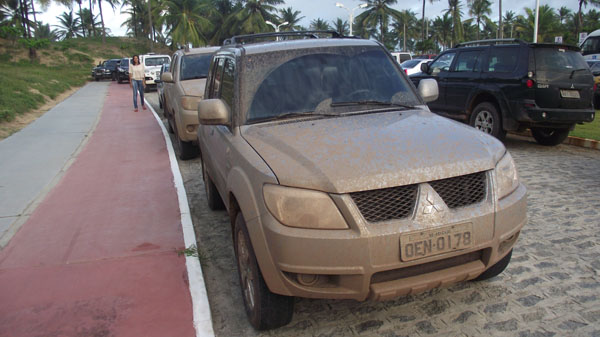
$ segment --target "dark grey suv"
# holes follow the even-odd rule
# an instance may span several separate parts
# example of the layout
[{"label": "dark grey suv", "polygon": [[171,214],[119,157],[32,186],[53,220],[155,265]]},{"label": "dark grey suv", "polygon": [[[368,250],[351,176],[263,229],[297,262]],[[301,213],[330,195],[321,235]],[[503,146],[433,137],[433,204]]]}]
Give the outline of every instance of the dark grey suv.
[{"label": "dark grey suv", "polygon": [[514,39],[486,40],[463,43],[441,54],[431,64],[422,66],[422,72],[410,76],[416,86],[421,79],[432,78],[437,80],[439,88],[439,99],[428,104],[432,111],[445,116],[464,121],[486,133],[502,139],[507,131],[523,130],[529,127],[537,142],[543,145],[556,145],[562,142],[577,123],[590,122],[594,120],[594,110],[592,105],[593,91],[593,77],[578,48],[573,46],[554,44],[536,44]]}]

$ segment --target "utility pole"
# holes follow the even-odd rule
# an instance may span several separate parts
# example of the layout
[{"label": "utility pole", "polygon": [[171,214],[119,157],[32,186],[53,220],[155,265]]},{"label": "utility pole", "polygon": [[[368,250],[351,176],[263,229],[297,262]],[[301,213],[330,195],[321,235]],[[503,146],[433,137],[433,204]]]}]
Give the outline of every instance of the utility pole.
[{"label": "utility pole", "polygon": [[539,0],[536,0],[536,7],[535,18],[534,33],[533,42],[536,43],[537,43],[538,30],[539,10]]},{"label": "utility pole", "polygon": [[153,47],[153,40],[154,36],[153,27],[152,17],[151,10],[151,5],[150,1],[152,0],[148,0],[148,9],[149,15],[150,33],[150,51],[152,52],[154,51]]},{"label": "utility pole", "polygon": [[502,5],[502,0],[499,0],[499,33],[498,35],[500,39],[503,39],[503,30]]},{"label": "utility pole", "polygon": [[351,10],[345,7],[342,3],[338,2],[336,3],[336,7],[342,8],[348,11],[349,15],[350,37],[351,36],[353,36],[353,28],[354,12],[355,10],[360,8],[364,8],[368,6],[368,4],[364,3],[356,7]]}]

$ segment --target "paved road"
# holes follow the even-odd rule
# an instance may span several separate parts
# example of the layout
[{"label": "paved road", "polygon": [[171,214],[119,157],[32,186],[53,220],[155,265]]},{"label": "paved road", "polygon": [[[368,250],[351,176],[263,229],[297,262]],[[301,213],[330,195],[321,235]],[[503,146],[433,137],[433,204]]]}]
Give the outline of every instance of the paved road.
[{"label": "paved road", "polygon": [[[529,140],[510,136],[506,144],[516,161],[521,177],[529,191],[528,223],[525,227],[514,251],[512,262],[504,273],[493,279],[477,283],[469,282],[385,302],[365,302],[297,299],[293,321],[287,327],[260,333],[252,329],[246,320],[239,288],[227,213],[210,211],[207,207],[201,175],[201,165],[198,159],[179,163],[186,187],[199,243],[215,329],[218,336],[494,336],[600,336],[600,212],[600,151],[584,149],[565,145],[550,148],[539,146]],[[156,102],[155,94],[150,94],[150,100]]]}]

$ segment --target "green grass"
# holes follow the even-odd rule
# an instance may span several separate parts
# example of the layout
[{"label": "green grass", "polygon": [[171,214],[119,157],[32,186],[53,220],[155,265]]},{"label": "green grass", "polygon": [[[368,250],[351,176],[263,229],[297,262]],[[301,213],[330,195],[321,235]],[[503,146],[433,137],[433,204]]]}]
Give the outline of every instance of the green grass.
[{"label": "green grass", "polygon": [[37,108],[45,102],[45,96],[53,99],[63,92],[70,88],[83,85],[90,77],[91,62],[81,63],[73,63],[66,65],[52,67],[36,63],[31,63],[27,61],[20,62],[0,63],[0,104],[0,121],[10,121],[17,115]]},{"label": "green grass", "polygon": [[[13,56],[28,51],[22,46],[13,44],[5,40],[0,40],[0,44],[6,48],[6,52],[0,55],[0,109],[0,123],[14,119],[17,115],[36,109],[45,103],[47,97],[52,99],[73,87],[81,86],[91,79],[90,73],[95,60],[102,59],[129,57],[135,54],[143,54],[149,51],[148,41],[142,39],[136,40],[131,38],[107,37],[106,45],[102,45],[102,38],[78,38],[52,43],[48,46],[37,51],[38,55],[51,59],[49,66],[28,59],[15,62],[18,58]],[[157,53],[170,52],[165,48],[155,47]],[[66,58],[66,63],[62,57]]]},{"label": "green grass", "polygon": [[572,136],[589,139],[600,140],[600,118],[599,116],[600,110],[596,110],[596,115],[594,121],[591,123],[586,123],[582,125],[576,125],[576,129],[569,134]]}]

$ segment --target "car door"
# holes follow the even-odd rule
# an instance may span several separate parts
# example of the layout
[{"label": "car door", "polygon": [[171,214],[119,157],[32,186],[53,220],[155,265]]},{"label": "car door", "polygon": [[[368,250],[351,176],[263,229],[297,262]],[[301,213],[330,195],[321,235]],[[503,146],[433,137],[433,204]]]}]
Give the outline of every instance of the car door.
[{"label": "car door", "polygon": [[[163,92],[165,105],[164,110],[166,118],[173,119],[172,109],[176,109],[176,102],[171,101],[176,97],[177,97],[175,92],[173,92],[174,88],[174,83],[164,83]],[[179,60],[179,56],[177,53],[173,58],[170,65],[170,71],[174,82],[176,77],[175,70],[177,67],[176,65]]]},{"label": "car door", "polygon": [[437,81],[438,85],[439,95],[437,100],[432,102],[428,103],[428,105],[432,111],[446,111],[446,100],[447,78],[456,55],[456,51],[451,51],[443,54],[430,64],[428,74],[432,76]]},{"label": "car door", "polygon": [[234,108],[233,104],[234,88],[235,60],[231,57],[218,57],[213,64],[214,70],[208,93],[210,99],[220,99],[229,107],[230,115],[230,125],[204,126],[202,136],[206,146],[202,149],[208,153],[203,153],[203,159],[208,159],[205,163],[210,176],[220,191],[225,187],[228,174],[232,167],[231,160],[231,146],[233,139],[233,130],[231,126],[233,119],[233,114]]},{"label": "car door", "polygon": [[473,91],[477,89],[480,84],[481,78],[481,62],[484,49],[469,49],[460,51],[453,66],[446,76],[445,98],[446,102],[445,107],[447,113],[454,116],[465,115],[465,109],[467,102]]}]

